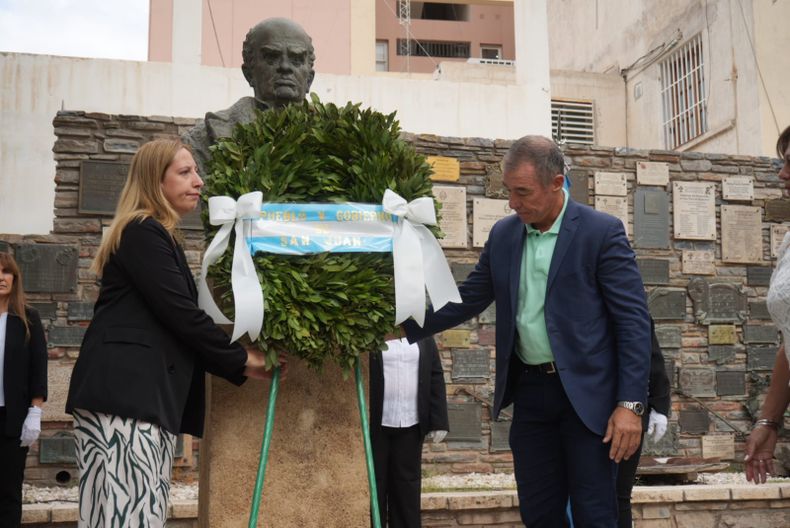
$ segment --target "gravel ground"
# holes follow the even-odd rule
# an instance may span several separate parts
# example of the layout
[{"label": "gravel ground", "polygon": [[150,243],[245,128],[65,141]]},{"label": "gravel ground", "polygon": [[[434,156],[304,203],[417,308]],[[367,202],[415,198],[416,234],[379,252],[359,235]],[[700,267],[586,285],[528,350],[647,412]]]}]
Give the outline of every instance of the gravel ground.
[{"label": "gravel ground", "polygon": [[[27,504],[32,503],[71,502],[76,503],[78,500],[78,490],[76,486],[64,487],[41,487],[23,484],[23,503]],[[170,494],[171,500],[196,500],[198,495],[198,484],[184,484],[175,482],[171,485]]]}]

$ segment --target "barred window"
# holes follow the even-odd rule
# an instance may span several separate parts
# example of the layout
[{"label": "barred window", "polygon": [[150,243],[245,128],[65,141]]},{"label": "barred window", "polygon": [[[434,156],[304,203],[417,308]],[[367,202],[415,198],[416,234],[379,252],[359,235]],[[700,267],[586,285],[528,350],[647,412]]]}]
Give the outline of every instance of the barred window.
[{"label": "barred window", "polygon": [[595,139],[594,130],[594,115],[593,102],[589,101],[557,100],[551,100],[552,137],[558,142],[565,141],[573,143],[594,144]]},{"label": "barred window", "polygon": [[663,107],[663,126],[665,147],[673,150],[708,131],[707,120],[702,37],[699,33],[680,49],[660,64],[661,91]]},{"label": "barred window", "polygon": [[470,42],[430,41],[419,41],[413,40],[397,39],[397,55],[402,56],[408,55],[415,56],[426,56],[448,58],[470,58]]}]

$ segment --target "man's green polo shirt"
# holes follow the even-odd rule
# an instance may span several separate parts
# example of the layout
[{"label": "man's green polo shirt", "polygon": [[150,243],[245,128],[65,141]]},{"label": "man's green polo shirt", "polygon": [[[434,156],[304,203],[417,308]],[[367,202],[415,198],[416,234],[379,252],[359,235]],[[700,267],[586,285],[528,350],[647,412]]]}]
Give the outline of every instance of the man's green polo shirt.
[{"label": "man's green polo shirt", "polygon": [[516,319],[516,327],[518,334],[518,345],[516,350],[522,362],[526,364],[538,364],[554,361],[546,327],[544,311],[548,275],[554,250],[568,201],[568,192],[563,188],[564,200],[562,210],[549,230],[543,233],[529,225],[525,225],[527,233],[521,262]]}]

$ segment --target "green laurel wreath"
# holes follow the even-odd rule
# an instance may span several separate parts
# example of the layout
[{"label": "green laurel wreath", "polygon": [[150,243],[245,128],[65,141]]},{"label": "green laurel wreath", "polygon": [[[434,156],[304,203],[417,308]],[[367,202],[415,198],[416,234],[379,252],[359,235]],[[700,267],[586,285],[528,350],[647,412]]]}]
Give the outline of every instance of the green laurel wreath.
[{"label": "green laurel wreath", "polygon": [[[408,201],[431,195],[430,167],[423,156],[399,137],[400,129],[394,113],[387,115],[349,103],[343,107],[322,103],[312,94],[311,101],[258,113],[254,122],[236,127],[231,138],[224,138],[212,147],[213,154],[203,196],[229,196],[235,199],[248,192],[262,191],[264,202],[327,203],[355,202],[380,203],[386,189],[390,188]],[[305,360],[312,368],[320,368],[326,360],[338,364],[346,373],[352,371],[358,355],[384,348],[384,335],[394,329],[394,292],[392,255],[388,253],[326,253],[302,256],[280,255],[259,252],[253,256],[264,295],[265,313],[262,334],[258,342],[272,364],[280,349]],[[208,272],[219,305],[230,318],[234,319],[231,284],[232,239],[228,251]],[[204,207],[203,221],[209,241],[218,229],[208,223],[208,208]]]}]

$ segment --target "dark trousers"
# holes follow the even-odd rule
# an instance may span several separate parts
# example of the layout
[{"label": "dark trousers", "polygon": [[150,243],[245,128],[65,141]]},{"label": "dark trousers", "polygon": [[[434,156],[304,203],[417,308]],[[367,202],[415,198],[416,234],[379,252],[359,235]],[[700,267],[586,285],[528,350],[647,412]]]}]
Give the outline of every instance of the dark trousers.
[{"label": "dark trousers", "polygon": [[566,507],[570,495],[574,526],[586,528],[615,528],[617,524],[617,504],[615,490],[616,466],[609,458],[609,444],[603,444],[601,436],[589,430],[579,418],[568,399],[558,374],[530,371],[521,374],[514,392],[514,405],[510,439],[522,521],[528,528],[559,528],[568,526]]},{"label": "dark trousers", "polygon": [[616,484],[616,489],[618,505],[618,528],[632,528],[631,496],[639,461],[644,443],[644,437],[648,424],[648,413],[646,412],[643,418],[642,428],[643,430],[642,437],[639,448],[628,460],[624,460],[619,463]]},{"label": "dark trousers", "polygon": [[6,408],[0,406],[0,527],[7,528],[15,528],[21,526],[22,500],[22,486],[24,475],[25,460],[28,451],[27,447],[20,447],[20,437],[7,437],[1,431],[5,431],[6,419]]},{"label": "dark trousers", "polygon": [[421,490],[421,463],[422,447],[424,438],[418,424],[407,428],[398,428],[382,427],[373,434],[372,442],[379,508],[382,527],[397,528],[417,528],[421,526],[420,504]]}]

